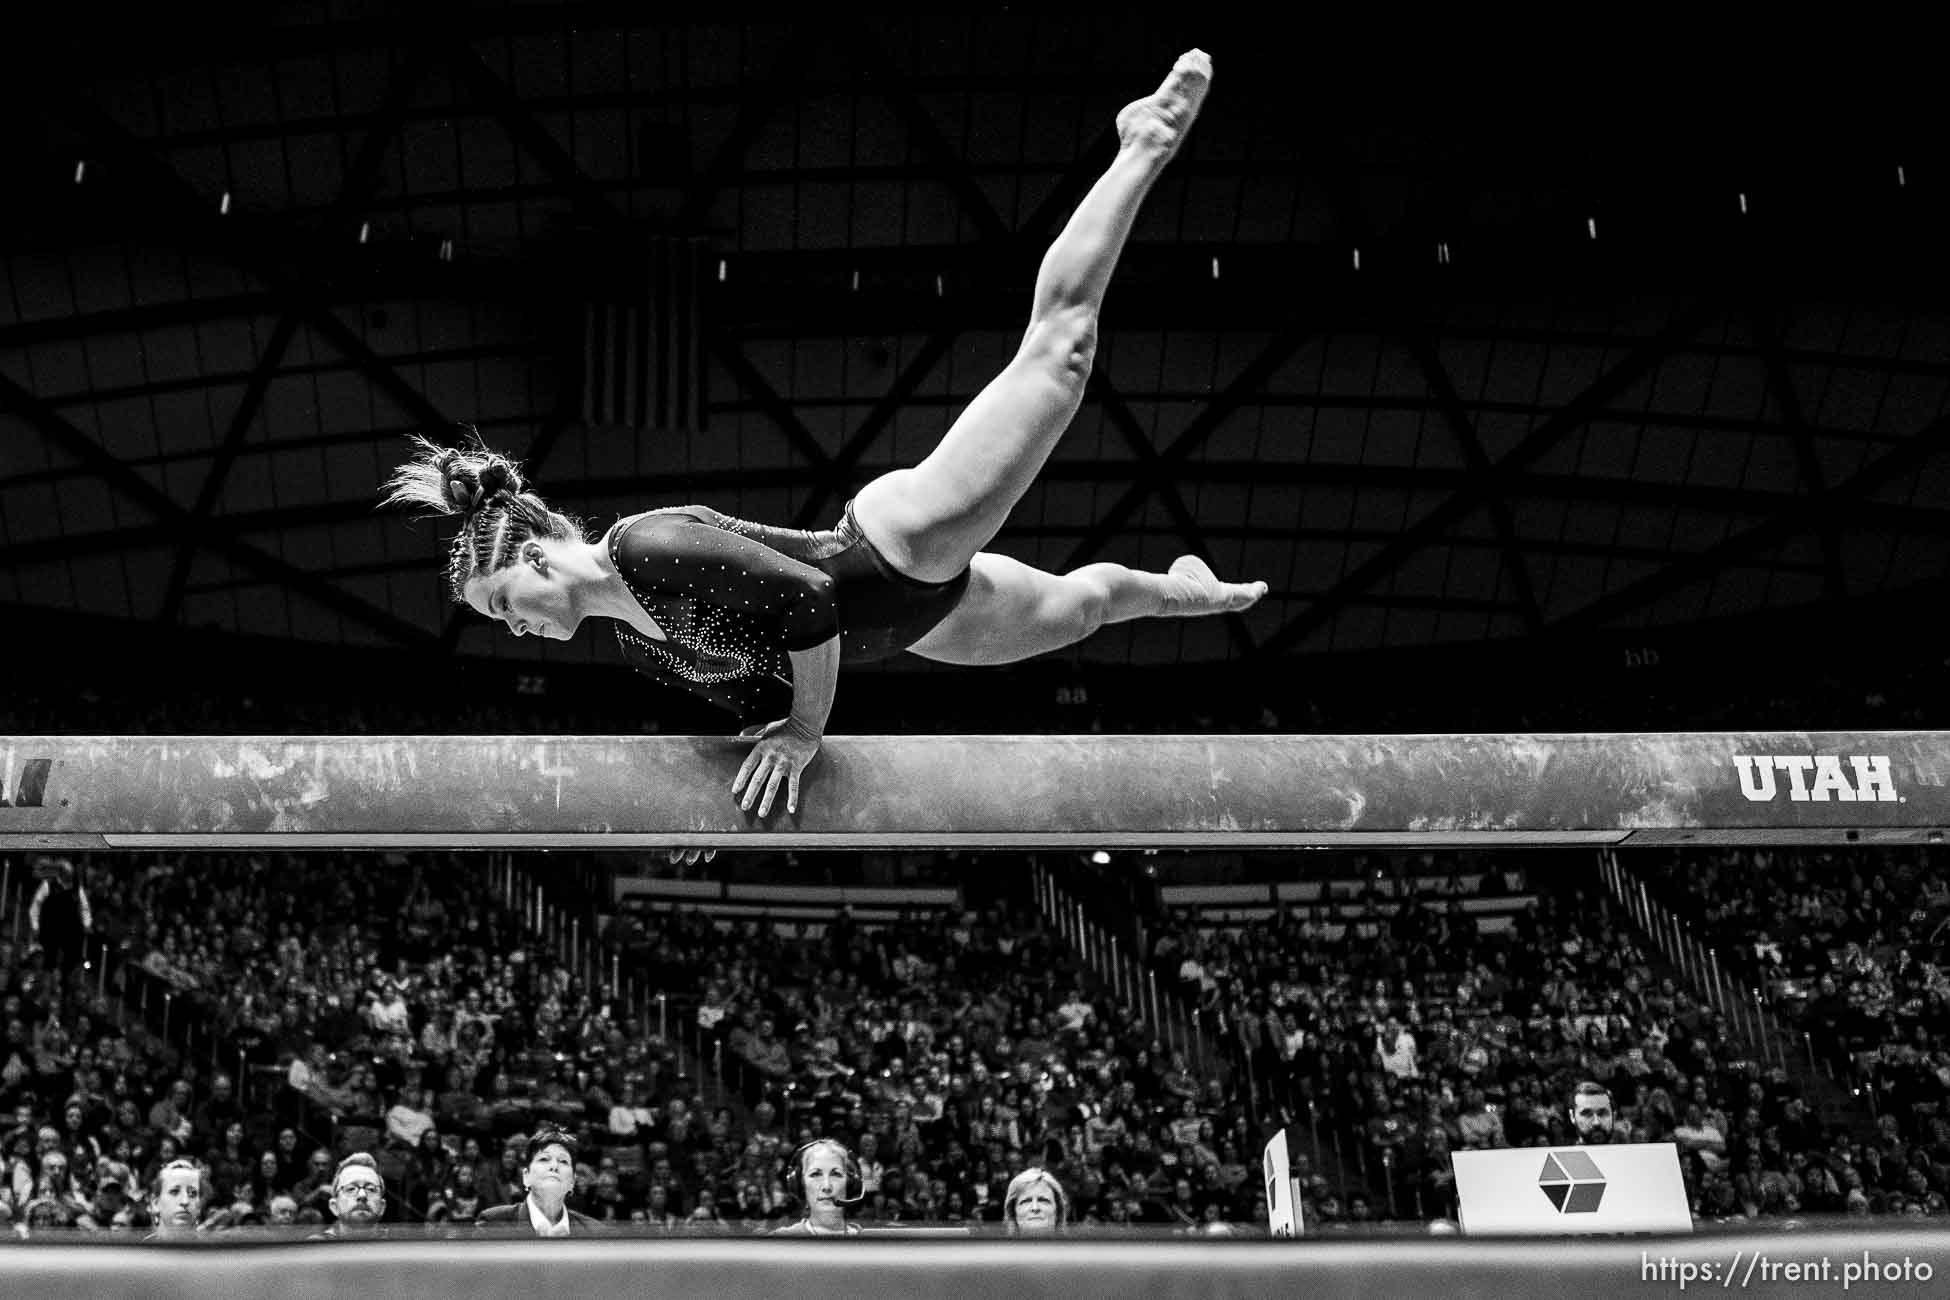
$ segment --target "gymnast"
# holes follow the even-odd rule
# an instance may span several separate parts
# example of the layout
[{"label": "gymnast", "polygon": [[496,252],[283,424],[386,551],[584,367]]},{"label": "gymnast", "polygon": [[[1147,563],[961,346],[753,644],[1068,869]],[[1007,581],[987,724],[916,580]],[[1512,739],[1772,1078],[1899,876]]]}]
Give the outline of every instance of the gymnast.
[{"label": "gymnast", "polygon": [[1100,309],[1113,269],[1145,195],[1182,142],[1210,86],[1211,60],[1197,49],[1181,56],[1159,89],[1116,115],[1120,149],[1047,252],[1038,272],[1028,329],[1018,352],[918,465],[885,473],[860,489],[832,530],[798,531],[743,521],[694,504],[621,518],[597,541],[529,490],[516,465],[474,439],[465,451],[414,438],[420,451],[388,480],[386,502],[465,516],[447,567],[451,596],[518,634],[567,640],[589,616],[613,618],[624,657],[640,672],[698,695],[750,722],[740,734],[755,741],[730,787],[744,810],[767,816],[781,791],[786,811],[796,813],[801,774],[817,752],[833,702],[839,666],[909,653],[955,665],[1006,664],[1070,646],[1107,624],[1145,617],[1190,617],[1244,610],[1266,593],[1265,583],[1222,583],[1197,556],[1181,556],[1163,575],[1100,562],[1058,576],[986,550],[1078,410],[1092,366]]}]

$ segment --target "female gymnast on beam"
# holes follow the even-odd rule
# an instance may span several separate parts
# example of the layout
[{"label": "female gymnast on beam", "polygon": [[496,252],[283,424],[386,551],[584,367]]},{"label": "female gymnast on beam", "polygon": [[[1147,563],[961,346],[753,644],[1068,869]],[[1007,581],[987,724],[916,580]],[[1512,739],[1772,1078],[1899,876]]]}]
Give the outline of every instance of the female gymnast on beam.
[{"label": "female gymnast on beam", "polygon": [[596,541],[528,490],[514,464],[478,444],[463,452],[415,438],[421,451],[389,480],[386,500],[466,516],[447,570],[453,597],[516,632],[567,640],[588,616],[614,618],[624,655],[635,668],[748,718],[764,716],[765,696],[789,684],[790,715],[744,729],[756,742],[731,785],[743,808],[767,816],[782,789],[788,813],[796,810],[801,774],[819,749],[842,663],[882,660],[902,651],[957,665],[1006,664],[1078,643],[1104,625],[1144,617],[1187,617],[1243,610],[1265,595],[1265,583],[1224,584],[1197,556],[1181,557],[1162,575],[1099,562],[1059,576],[983,550],[1028,488],[1078,409],[1092,367],[1100,304],[1141,202],[1180,145],[1210,87],[1211,61],[1195,49],[1180,57],[1159,89],[1116,115],[1120,149],[1047,252],[1039,270],[1028,328],[1019,351],[918,465],[885,473],[862,488],[831,531],[788,530],[731,518],[701,505],[662,509],[621,519]]}]

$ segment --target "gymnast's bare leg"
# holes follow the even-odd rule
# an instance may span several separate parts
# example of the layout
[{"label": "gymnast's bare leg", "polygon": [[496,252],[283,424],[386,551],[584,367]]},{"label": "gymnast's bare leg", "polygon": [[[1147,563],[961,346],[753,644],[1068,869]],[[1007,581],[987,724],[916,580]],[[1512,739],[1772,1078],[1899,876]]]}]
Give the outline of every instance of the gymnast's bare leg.
[{"label": "gymnast's bare leg", "polygon": [[1080,405],[1093,362],[1099,315],[1108,284],[1141,202],[1182,142],[1210,86],[1211,61],[1196,49],[1181,57],[1157,92],[1126,107],[1118,114],[1119,153],[1076,210],[1040,265],[1026,337],[1011,364],[974,399],[928,457],[912,468],[892,471],[864,487],[853,502],[857,524],[896,569],[922,581],[944,581],[972,568],[968,594],[956,610],[910,649],[922,656],[965,665],[1010,662],[1071,644],[1107,623],[1148,616],[1209,614],[1245,608],[1264,594],[1264,584],[1223,584],[1195,557],[1183,557],[1167,575],[1143,573],[1113,564],[1095,564],[1059,577],[983,551],[1034,480]]}]

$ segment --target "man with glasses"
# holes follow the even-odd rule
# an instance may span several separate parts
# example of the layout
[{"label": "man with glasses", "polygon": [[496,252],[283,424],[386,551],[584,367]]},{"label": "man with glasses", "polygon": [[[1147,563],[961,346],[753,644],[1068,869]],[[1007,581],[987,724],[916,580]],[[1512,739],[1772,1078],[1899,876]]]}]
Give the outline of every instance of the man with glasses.
[{"label": "man with glasses", "polygon": [[363,1239],[379,1239],[386,1235],[381,1223],[386,1207],[385,1183],[372,1156],[364,1152],[355,1152],[340,1161],[334,1174],[329,1205],[335,1220],[330,1227],[307,1238],[311,1241]]},{"label": "man with glasses", "polygon": [[1608,1090],[1598,1083],[1588,1080],[1579,1083],[1575,1088],[1569,1109],[1569,1113],[1576,1130],[1578,1145],[1608,1145],[1612,1140],[1614,1113],[1612,1099]]}]

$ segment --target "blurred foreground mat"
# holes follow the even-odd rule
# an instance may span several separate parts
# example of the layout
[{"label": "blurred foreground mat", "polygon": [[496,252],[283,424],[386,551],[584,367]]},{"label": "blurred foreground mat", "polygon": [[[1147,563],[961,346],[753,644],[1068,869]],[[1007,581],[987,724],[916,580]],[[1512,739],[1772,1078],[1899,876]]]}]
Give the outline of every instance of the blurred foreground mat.
[{"label": "blurred foreground mat", "polygon": [[1451,1238],[1321,1236],[1293,1242],[1227,1238],[1160,1240],[1138,1233],[1105,1239],[1037,1243],[1018,1240],[816,1241],[807,1239],[479,1241],[320,1243],[309,1246],[195,1244],[184,1246],[16,1244],[0,1250],[0,1291],[41,1300],[118,1300],[122,1297],[280,1296],[296,1300],[410,1296],[418,1300],[497,1300],[538,1295],[745,1300],[920,1296],[991,1297],[997,1300],[1119,1300],[1303,1295],[1309,1298],[1438,1295],[1448,1300],[1561,1300],[1565,1297],[1658,1296],[1718,1287],[1746,1292],[1940,1297],[1950,1258],[1950,1234],[1940,1229],[1805,1229],[1798,1231],[1745,1230],[1708,1236],[1596,1238],[1517,1241]]}]

